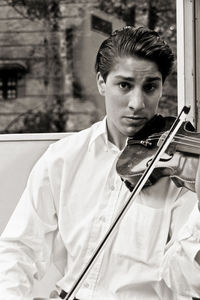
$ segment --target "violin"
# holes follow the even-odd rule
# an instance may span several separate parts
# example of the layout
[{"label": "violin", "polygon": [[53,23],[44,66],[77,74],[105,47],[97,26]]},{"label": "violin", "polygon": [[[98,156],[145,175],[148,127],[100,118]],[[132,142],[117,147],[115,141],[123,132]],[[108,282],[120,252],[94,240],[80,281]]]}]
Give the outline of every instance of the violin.
[{"label": "violin", "polygon": [[[163,166],[162,164],[171,162],[177,151],[182,155],[186,155],[198,157],[200,153],[199,133],[195,133],[193,126],[188,122],[184,122],[184,116],[189,113],[190,108],[185,106],[176,119],[170,117],[164,118],[158,115],[154,117],[132,138],[129,139],[127,145],[119,158],[116,168],[118,173],[127,186],[131,191],[130,195],[118,214],[117,214],[102,240],[99,243],[93,254],[68,292],[62,290],[60,294],[60,298],[66,300],[75,300],[75,297],[79,289],[83,283],[93,265],[103,249],[111,238],[114,231],[118,229],[118,226],[140,191],[147,186],[154,184],[161,177],[166,176],[170,176],[175,179],[179,170],[178,163],[175,167],[171,165]],[[181,178],[183,184],[185,180]]]},{"label": "violin", "polygon": [[[176,118],[174,117],[163,117],[160,115],[155,115],[135,136],[128,139],[127,145],[118,160],[116,167],[117,172],[131,192],[144,171],[147,167],[152,158],[156,153],[161,142],[164,137],[166,132],[170,129]],[[185,174],[180,166],[181,157],[187,158],[191,157],[197,160],[197,166],[200,153],[200,133],[196,132],[194,126],[189,122],[183,122],[177,133],[174,137],[168,148],[166,150],[164,155],[156,166],[143,187],[154,185],[161,177],[169,176],[175,183],[178,187],[185,186],[194,191],[195,178],[187,178],[192,174]]]}]

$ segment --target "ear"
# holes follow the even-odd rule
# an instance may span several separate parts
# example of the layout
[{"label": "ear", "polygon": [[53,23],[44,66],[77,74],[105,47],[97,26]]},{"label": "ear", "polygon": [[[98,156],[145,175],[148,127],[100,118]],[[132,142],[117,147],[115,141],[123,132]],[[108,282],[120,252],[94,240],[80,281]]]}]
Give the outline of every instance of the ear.
[{"label": "ear", "polygon": [[97,85],[100,95],[105,96],[105,92],[106,84],[101,74],[100,73],[99,71],[96,76],[96,79]]}]

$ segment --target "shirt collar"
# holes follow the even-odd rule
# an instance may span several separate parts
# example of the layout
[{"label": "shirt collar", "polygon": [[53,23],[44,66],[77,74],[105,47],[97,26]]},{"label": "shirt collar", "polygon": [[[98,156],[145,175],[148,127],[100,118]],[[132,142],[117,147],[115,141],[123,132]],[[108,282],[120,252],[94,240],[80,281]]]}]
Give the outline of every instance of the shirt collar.
[{"label": "shirt collar", "polygon": [[108,140],[107,122],[107,117],[105,116],[103,120],[99,122],[94,124],[93,127],[93,131],[89,144],[89,150],[94,143],[101,138],[102,138],[104,143],[105,149],[105,151],[111,150],[116,152],[120,152],[120,150],[113,144]]},{"label": "shirt collar", "polygon": [[89,150],[90,148],[94,142],[100,138],[101,137],[103,137],[103,139],[105,143],[106,147],[108,144],[108,137],[106,121],[107,117],[105,116],[103,120],[94,124],[92,127],[93,127],[92,135],[89,143]]}]

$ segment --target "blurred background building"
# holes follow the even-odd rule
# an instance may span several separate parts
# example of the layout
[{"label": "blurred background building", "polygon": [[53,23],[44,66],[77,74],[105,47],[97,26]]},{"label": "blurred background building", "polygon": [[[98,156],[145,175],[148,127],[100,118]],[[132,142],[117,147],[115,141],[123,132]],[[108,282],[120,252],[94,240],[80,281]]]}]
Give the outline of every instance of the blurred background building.
[{"label": "blurred background building", "polygon": [[[53,132],[76,131],[87,127],[105,116],[104,100],[98,93],[95,78],[94,65],[96,51],[101,43],[112,31],[125,25],[146,26],[159,32],[169,43],[176,53],[176,22],[175,1],[153,0],[70,0],[0,0],[0,133]],[[175,66],[173,73],[166,82],[162,99],[158,111],[164,115],[175,115],[177,111],[177,99],[176,70]]]}]

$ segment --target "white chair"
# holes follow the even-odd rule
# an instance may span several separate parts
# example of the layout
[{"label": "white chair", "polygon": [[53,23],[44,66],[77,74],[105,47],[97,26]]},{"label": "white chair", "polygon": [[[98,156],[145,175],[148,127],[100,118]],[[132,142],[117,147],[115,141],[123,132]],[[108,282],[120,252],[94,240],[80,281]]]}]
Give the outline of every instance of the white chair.
[{"label": "white chair", "polygon": [[[0,135],[0,187],[1,191],[0,195],[0,234],[1,234],[7,223],[25,187],[29,173],[35,163],[50,144],[67,135],[67,133],[56,133],[54,134],[18,134]],[[46,276],[39,282],[35,281],[33,296],[34,299],[42,297],[48,297],[50,293],[54,288],[55,282],[61,276],[54,266],[50,266]]]}]

